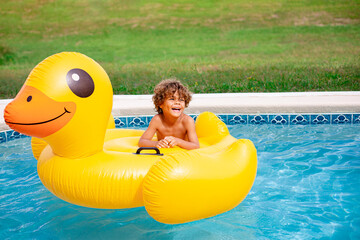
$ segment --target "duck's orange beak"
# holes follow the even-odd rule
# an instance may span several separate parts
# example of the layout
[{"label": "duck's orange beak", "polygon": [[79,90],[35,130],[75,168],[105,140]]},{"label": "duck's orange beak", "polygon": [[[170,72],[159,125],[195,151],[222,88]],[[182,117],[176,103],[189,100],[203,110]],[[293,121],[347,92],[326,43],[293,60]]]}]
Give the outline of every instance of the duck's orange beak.
[{"label": "duck's orange beak", "polygon": [[24,85],[14,100],[7,105],[4,112],[4,118],[6,123],[11,128],[18,132],[34,137],[43,138],[56,132],[66,125],[71,120],[75,113],[76,109],[76,104],[73,102],[58,102],[52,99],[34,87]]}]

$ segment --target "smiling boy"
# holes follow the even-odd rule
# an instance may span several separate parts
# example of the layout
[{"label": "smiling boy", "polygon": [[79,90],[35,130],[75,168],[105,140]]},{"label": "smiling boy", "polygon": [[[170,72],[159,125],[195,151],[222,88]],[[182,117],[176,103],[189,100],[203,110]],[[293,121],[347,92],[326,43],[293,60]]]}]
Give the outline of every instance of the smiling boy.
[{"label": "smiling boy", "polygon": [[[155,87],[154,92],[153,101],[158,114],[153,117],[149,124],[148,128],[141,137],[138,143],[139,147],[149,147],[166,148],[178,146],[185,149],[194,149],[199,148],[199,142],[196,133],[194,120],[189,116],[183,113],[184,110],[188,105],[191,100],[191,94],[188,89],[175,79],[169,79],[161,82]],[[153,141],[152,139],[156,132],[158,141]]]}]

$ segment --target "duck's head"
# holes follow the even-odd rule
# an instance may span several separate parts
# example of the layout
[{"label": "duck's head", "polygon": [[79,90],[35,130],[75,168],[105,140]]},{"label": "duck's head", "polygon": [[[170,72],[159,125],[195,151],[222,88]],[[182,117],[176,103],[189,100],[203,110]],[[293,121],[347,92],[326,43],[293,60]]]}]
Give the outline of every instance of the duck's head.
[{"label": "duck's head", "polygon": [[106,128],[112,107],[112,100],[113,96],[112,87],[108,76],[102,67],[92,59],[80,53],[68,52],[64,52],[50,56],[37,65],[31,72],[19,93],[11,103],[6,107],[4,117],[7,124],[14,130],[27,135],[44,139],[52,148],[54,153],[61,156],[73,158],[88,156],[102,149]]}]

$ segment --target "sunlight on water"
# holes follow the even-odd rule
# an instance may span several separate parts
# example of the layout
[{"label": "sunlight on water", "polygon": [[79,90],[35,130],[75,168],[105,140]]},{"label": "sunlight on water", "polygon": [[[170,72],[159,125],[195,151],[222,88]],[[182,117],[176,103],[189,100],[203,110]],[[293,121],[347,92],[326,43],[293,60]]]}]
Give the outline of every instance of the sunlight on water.
[{"label": "sunlight on water", "polygon": [[248,138],[254,142],[258,151],[258,172],[253,188],[245,200],[235,209],[215,217],[186,224],[168,225],[158,223],[149,216],[143,207],[123,210],[103,210],[80,207],[65,202],[52,195],[41,183],[36,173],[36,161],[32,156],[29,138],[11,141],[0,145],[0,239],[113,239],[276,239],[311,239],[315,238],[350,239],[360,239],[360,126],[345,125],[339,126],[307,126],[237,125],[229,127],[231,133],[238,138]]}]

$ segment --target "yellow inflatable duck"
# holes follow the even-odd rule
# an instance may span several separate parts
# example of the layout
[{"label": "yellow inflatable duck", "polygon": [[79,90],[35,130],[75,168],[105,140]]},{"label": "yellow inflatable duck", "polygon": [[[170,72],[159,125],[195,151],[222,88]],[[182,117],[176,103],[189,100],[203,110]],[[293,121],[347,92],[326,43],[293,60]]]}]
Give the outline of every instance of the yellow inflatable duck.
[{"label": "yellow inflatable duck", "polygon": [[183,223],[213,216],[232,209],[244,199],[252,187],[257,172],[257,160],[256,149],[250,140],[238,140],[231,136],[225,124],[213,114],[208,112],[200,114],[196,121],[196,130],[200,143],[200,148],[195,150],[184,150],[179,148],[161,149],[163,156],[149,152],[134,154],[137,150],[137,143],[143,131],[127,129],[114,129],[114,122],[111,114],[113,93],[109,78],[101,66],[89,57],[79,53],[63,52],[49,57],[37,65],[32,71],[15,99],[6,107],[4,117],[7,124],[14,130],[33,137],[32,142],[33,152],[38,161],[38,174],[45,187],[56,196],[68,202],[86,207],[116,209],[144,206],[150,215],[157,221],[170,224]]}]

